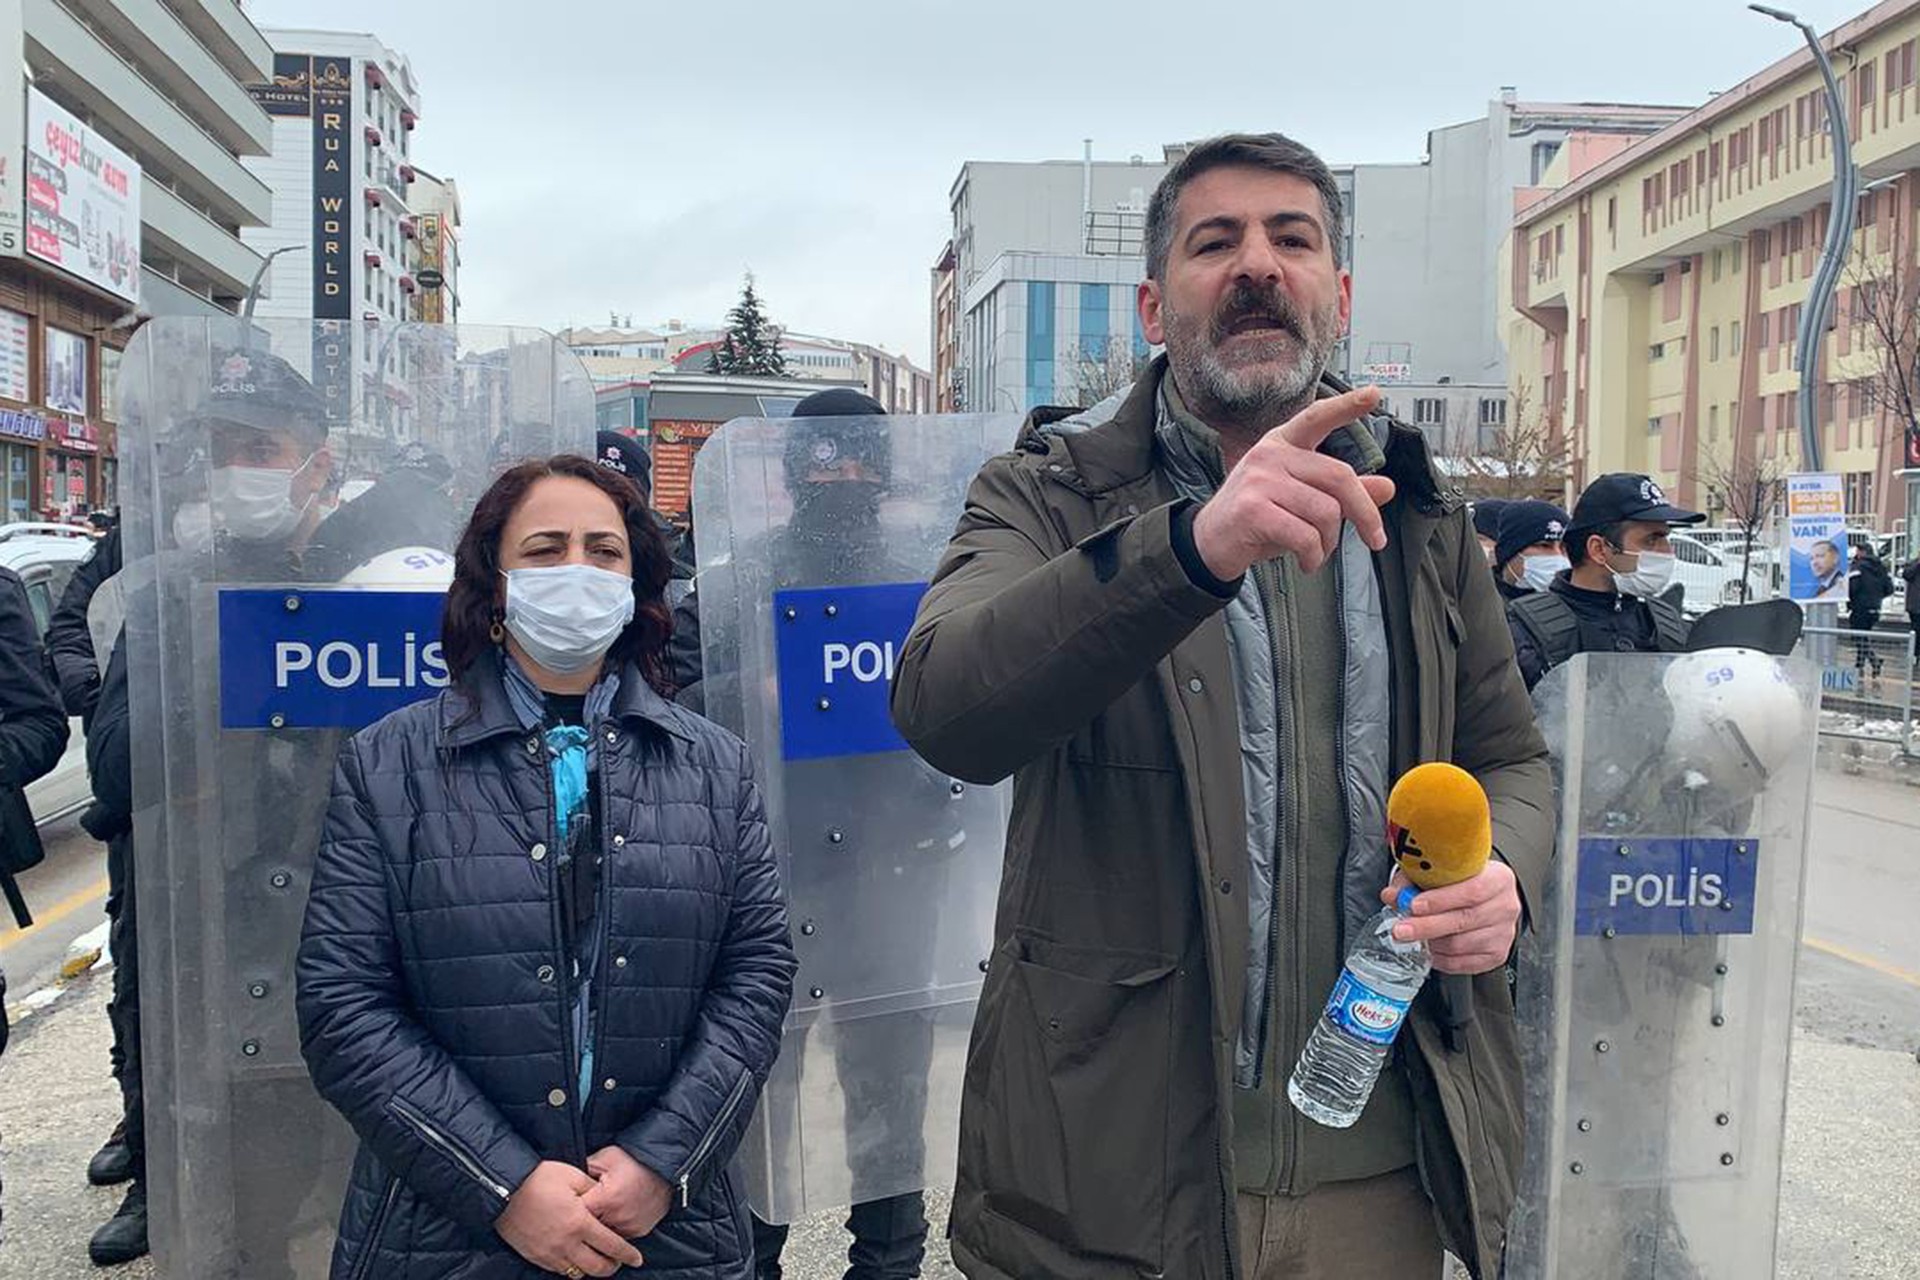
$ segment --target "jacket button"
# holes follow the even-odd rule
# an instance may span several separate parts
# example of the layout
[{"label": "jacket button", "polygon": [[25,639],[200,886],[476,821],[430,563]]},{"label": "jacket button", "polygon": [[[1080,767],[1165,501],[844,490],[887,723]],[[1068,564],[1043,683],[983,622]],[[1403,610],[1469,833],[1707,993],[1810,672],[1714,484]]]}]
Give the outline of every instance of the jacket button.
[{"label": "jacket button", "polygon": [[546,1097],[551,1107],[558,1108],[565,1106],[569,1097],[565,1090],[556,1088],[550,1091]]},{"label": "jacket button", "polygon": [[547,846],[543,843],[536,843],[530,848],[529,855],[532,861],[538,862],[542,861],[546,857],[547,851]]},{"label": "jacket button", "polygon": [[617,1086],[617,1081],[613,1078],[607,1078],[603,1083],[603,1089],[607,1091],[613,1091]]},{"label": "jacket button", "polygon": [[612,837],[612,844],[616,849],[624,847],[625,841],[624,835],[617,834]]},{"label": "jacket button", "polygon": [[537,979],[544,984],[549,984],[554,981],[556,974],[554,967],[550,965],[541,965],[537,971]]},{"label": "jacket button", "polygon": [[1204,683],[1200,678],[1194,677],[1188,683],[1188,688],[1193,694],[1198,694],[1204,691]]},{"label": "jacket button", "polygon": [[617,743],[618,739],[618,734],[616,730],[609,728],[605,734],[605,740],[610,744]]},{"label": "jacket button", "polygon": [[615,958],[614,963],[617,968],[624,969],[628,964],[627,958],[623,955]]},{"label": "jacket button", "polygon": [[1218,883],[1218,888],[1221,893],[1230,895],[1232,891],[1232,883],[1230,879],[1223,878]]},{"label": "jacket button", "polygon": [[529,738],[526,743],[526,749],[529,754],[538,755],[539,743],[537,738]]}]

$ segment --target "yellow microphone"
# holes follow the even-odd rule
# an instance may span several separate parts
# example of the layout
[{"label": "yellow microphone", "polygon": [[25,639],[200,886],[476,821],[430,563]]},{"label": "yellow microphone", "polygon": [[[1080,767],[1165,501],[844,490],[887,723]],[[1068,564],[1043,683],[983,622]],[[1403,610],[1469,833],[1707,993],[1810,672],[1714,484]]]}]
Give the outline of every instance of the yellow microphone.
[{"label": "yellow microphone", "polygon": [[[1398,867],[1421,890],[1435,889],[1472,879],[1483,870],[1492,852],[1490,807],[1484,788],[1467,772],[1445,761],[1421,764],[1403,775],[1391,790],[1387,807],[1389,845]],[[1464,1031],[1474,1018],[1472,980],[1465,975],[1442,974],[1438,985],[1445,1042],[1450,1053],[1464,1048]]]},{"label": "yellow microphone", "polygon": [[1410,881],[1421,889],[1435,889],[1474,878],[1485,867],[1492,850],[1490,807],[1485,791],[1473,776],[1449,762],[1428,762],[1403,774],[1390,793],[1387,810],[1389,844],[1397,863]]}]

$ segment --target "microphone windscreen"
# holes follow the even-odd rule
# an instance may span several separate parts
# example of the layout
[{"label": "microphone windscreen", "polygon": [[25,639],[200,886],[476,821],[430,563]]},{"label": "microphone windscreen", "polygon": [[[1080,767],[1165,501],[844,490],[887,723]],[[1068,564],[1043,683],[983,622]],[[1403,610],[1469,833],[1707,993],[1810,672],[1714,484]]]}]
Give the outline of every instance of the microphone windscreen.
[{"label": "microphone windscreen", "polygon": [[1389,845],[1399,866],[1411,882],[1422,889],[1437,888],[1471,879],[1483,869],[1491,853],[1490,807],[1484,790],[1473,776],[1449,762],[1430,762],[1415,767],[1400,778],[1390,794],[1387,807]]}]

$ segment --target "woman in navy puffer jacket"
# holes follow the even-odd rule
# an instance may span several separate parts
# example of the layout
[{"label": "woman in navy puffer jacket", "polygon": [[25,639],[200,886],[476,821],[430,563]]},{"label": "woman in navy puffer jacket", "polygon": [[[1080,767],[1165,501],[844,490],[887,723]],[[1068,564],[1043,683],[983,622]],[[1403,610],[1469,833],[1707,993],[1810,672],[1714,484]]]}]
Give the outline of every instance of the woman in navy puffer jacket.
[{"label": "woman in navy puffer jacket", "polygon": [[753,1272],[746,1204],[727,1167],[777,1052],[795,964],[761,800],[740,741],[660,696],[669,554],[631,482],[581,458],[564,456],[507,471],[479,502],[458,549],[442,635],[451,687],[356,734],[340,759],[300,947],[298,1005],[304,1053],[317,1087],[361,1138],[333,1257],[333,1280],[499,1280],[546,1275],[742,1280]]}]

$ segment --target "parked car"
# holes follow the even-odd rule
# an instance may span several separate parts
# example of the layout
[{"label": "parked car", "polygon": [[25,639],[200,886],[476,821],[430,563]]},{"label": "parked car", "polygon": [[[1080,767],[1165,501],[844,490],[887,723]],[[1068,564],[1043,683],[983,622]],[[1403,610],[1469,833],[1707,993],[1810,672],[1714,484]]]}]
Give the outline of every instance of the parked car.
[{"label": "parked car", "polygon": [[[74,571],[92,551],[95,539],[91,531],[77,526],[40,523],[0,524],[0,564],[18,574],[25,585],[34,620],[42,642],[53,611]],[[38,824],[45,825],[83,809],[91,800],[81,722],[76,718],[71,721],[68,748],[53,770],[25,788],[29,806]]]},{"label": "parked car", "polygon": [[1695,537],[1692,531],[1675,530],[1671,535],[1675,566],[1675,580],[1684,586],[1682,609],[1687,615],[1697,615],[1722,606],[1764,599],[1769,595],[1766,572],[1756,561],[1746,575],[1746,589],[1742,591],[1742,560],[1743,544],[1726,544],[1727,549],[1713,546]]}]

